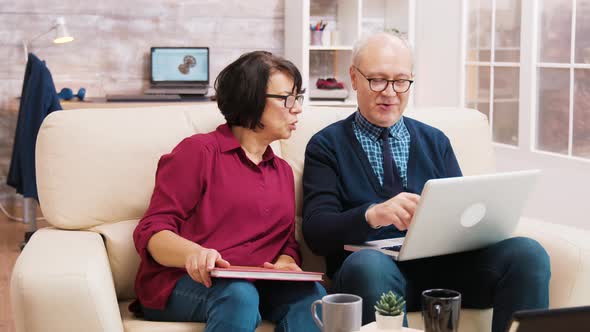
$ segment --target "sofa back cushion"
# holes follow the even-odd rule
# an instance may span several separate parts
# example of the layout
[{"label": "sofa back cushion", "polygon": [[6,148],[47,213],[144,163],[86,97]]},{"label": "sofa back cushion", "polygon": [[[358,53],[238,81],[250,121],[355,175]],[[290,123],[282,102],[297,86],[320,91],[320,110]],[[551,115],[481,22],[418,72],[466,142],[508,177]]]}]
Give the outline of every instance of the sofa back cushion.
[{"label": "sofa back cushion", "polygon": [[117,298],[121,301],[135,298],[134,282],[140,262],[140,258],[135,249],[132,235],[139,220],[127,220],[115,223],[108,223],[99,225],[88,230],[98,232],[103,237],[109,261]]},{"label": "sofa back cushion", "polygon": [[[169,152],[184,138],[194,134],[210,132],[225,121],[214,103],[202,103],[199,105],[140,108],[74,110],[55,112],[46,118],[39,132],[36,149],[36,162],[37,182],[41,207],[44,215],[51,225],[64,229],[84,229],[102,224],[141,218],[149,203],[154,185],[156,167],[160,157]],[[280,144],[276,141],[272,149],[280,156]]]}]

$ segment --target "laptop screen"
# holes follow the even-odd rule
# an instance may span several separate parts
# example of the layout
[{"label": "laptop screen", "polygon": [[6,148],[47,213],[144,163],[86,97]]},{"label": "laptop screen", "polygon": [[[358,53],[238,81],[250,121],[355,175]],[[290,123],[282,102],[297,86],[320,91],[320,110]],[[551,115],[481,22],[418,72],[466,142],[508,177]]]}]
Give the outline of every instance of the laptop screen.
[{"label": "laptop screen", "polygon": [[151,47],[151,79],[152,83],[166,83],[170,82],[177,83],[209,83],[209,47]]}]

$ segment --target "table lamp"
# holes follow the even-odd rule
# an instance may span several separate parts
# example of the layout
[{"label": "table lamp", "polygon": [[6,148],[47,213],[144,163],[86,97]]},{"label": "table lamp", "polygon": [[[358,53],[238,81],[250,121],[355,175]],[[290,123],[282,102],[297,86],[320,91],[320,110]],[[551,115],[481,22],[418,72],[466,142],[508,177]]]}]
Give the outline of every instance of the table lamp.
[{"label": "table lamp", "polygon": [[47,31],[29,40],[23,40],[23,46],[24,50],[25,62],[28,60],[28,49],[32,42],[49,33],[54,30],[56,31],[55,37],[52,42],[58,44],[67,43],[73,41],[74,39],[68,32],[66,27],[64,17],[58,17],[55,21],[52,27]]}]

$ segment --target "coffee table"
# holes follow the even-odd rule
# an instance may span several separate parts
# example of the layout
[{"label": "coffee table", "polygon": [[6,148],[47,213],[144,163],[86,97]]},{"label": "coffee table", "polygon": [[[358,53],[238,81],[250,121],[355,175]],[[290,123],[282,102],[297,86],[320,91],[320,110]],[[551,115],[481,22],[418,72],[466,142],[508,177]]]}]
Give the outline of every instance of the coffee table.
[{"label": "coffee table", "polygon": [[[381,330],[377,329],[376,324],[376,322],[373,322],[366,325],[362,326],[360,331],[363,332],[383,332],[383,330]],[[407,328],[403,327],[402,330],[404,332],[424,332],[421,330],[414,329],[410,328]]]}]

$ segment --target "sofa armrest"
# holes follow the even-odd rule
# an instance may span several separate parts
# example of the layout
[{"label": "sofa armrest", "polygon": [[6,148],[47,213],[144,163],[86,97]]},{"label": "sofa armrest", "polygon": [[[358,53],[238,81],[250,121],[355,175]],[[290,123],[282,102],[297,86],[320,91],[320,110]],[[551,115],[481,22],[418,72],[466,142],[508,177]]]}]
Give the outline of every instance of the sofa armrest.
[{"label": "sofa armrest", "polygon": [[115,293],[114,285],[103,240],[99,234],[85,231],[67,231],[50,228],[44,228],[37,231],[30,240],[19,257],[14,268],[11,279],[11,295],[16,331],[21,332],[61,331],[110,332],[124,331]]},{"label": "sofa armrest", "polygon": [[545,222],[526,218],[522,218],[515,234],[535,239],[543,246],[550,256],[551,268],[550,295],[550,308],[586,305],[590,305],[590,261],[590,231],[573,227]]}]

